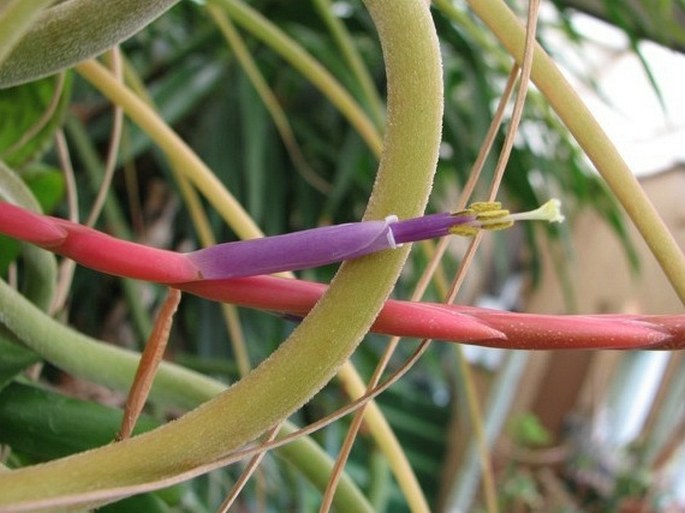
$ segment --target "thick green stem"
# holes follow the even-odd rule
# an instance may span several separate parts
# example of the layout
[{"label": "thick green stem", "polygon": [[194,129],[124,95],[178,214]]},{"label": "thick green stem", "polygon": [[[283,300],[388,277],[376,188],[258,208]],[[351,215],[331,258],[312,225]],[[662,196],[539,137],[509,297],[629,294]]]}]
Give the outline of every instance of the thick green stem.
[{"label": "thick green stem", "polygon": [[[536,45],[531,78],[595,165],[626,211],[659,262],[681,300],[685,303],[685,257],[640,185],[608,137],[551,59],[540,46]],[[511,54],[520,64],[523,54],[525,30],[502,0],[469,0],[469,4],[475,13],[485,22]]]},{"label": "thick green stem", "polygon": [[[97,493],[99,500],[107,500],[128,492],[121,489],[158,481],[211,461],[252,440],[297,409],[330,380],[336,371],[354,350],[370,326],[391,290],[407,256],[408,247],[400,250],[344,264],[329,290],[312,312],[274,354],[244,379],[216,398],[178,420],[149,433],[115,444],[53,462],[0,475],[0,505],[25,503],[59,497],[77,497],[89,492]],[[442,77],[438,41],[427,5],[423,0],[368,0],[367,4],[378,29],[386,60],[388,80],[388,124],[378,177],[365,219],[378,219],[393,213],[403,217],[420,216],[426,204],[438,155],[441,132],[442,106]]]}]

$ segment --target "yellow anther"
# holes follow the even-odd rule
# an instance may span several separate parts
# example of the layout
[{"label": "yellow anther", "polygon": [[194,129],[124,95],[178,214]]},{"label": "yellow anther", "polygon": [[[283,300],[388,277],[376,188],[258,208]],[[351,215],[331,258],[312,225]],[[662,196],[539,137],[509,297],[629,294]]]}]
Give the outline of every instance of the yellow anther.
[{"label": "yellow anther", "polygon": [[477,214],[495,211],[499,211],[503,208],[501,202],[491,201],[486,202],[475,202],[469,205],[468,210],[471,210]]},{"label": "yellow anther", "polygon": [[475,202],[471,204],[464,210],[457,212],[455,212],[451,215],[458,216],[472,216],[481,219],[507,216],[510,212],[502,209],[502,204],[499,202]]},{"label": "yellow anther", "polygon": [[472,209],[468,208],[467,209],[459,211],[451,212],[452,216],[456,217],[469,216],[474,217],[478,214]]},{"label": "yellow anther", "polygon": [[489,221],[504,218],[510,215],[510,212],[507,210],[494,210],[490,211],[484,211],[477,214],[477,219],[480,221]]},{"label": "yellow anther", "polygon": [[503,222],[495,223],[487,223],[483,224],[481,228],[486,230],[495,231],[503,230],[509,228],[514,225],[514,221],[508,220]]},{"label": "yellow anther", "polygon": [[508,228],[513,225],[513,221],[509,220],[510,212],[502,207],[501,202],[478,202],[471,204],[469,208],[476,213],[476,219],[479,224],[480,222],[480,228],[494,231]]},{"label": "yellow anther", "polygon": [[462,224],[460,225],[455,225],[449,229],[449,233],[452,234],[467,237],[471,237],[475,236],[478,232],[479,228],[466,224]]},{"label": "yellow anther", "polygon": [[456,216],[469,216],[474,218],[473,222],[468,224],[461,224],[450,228],[450,233],[457,235],[470,237],[476,235],[480,229],[499,230],[509,227],[514,223],[506,218],[510,215],[509,210],[503,210],[501,202],[492,202],[473,202],[467,209],[453,214]]}]

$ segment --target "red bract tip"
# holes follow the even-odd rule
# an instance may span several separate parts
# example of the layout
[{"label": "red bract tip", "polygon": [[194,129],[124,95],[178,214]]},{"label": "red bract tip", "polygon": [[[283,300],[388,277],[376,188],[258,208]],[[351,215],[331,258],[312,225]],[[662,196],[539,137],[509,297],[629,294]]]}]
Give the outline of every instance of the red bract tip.
[{"label": "red bract tip", "polygon": [[[420,338],[431,338],[499,348],[537,350],[562,349],[676,349],[685,347],[685,318],[681,316],[639,316],[599,315],[560,316],[516,313],[471,307],[388,300],[371,329],[375,332],[393,335]],[[245,277],[247,278],[191,282],[179,285],[182,290],[213,300],[302,317],[307,314],[325,291],[324,284],[266,276]]]},{"label": "red bract tip", "polygon": [[464,306],[459,306],[460,311],[472,315],[488,325],[505,333],[508,339],[505,345],[498,344],[495,340],[492,346],[516,349],[548,350],[553,349],[649,349],[660,348],[672,342],[673,336],[660,326],[651,322],[649,317],[644,317],[609,315],[551,315],[516,313]]},{"label": "red bract tip", "polygon": [[24,209],[7,202],[0,202],[0,232],[10,237],[40,246],[49,249],[62,243],[67,234],[64,230],[54,225],[49,218]]},{"label": "red bract tip", "polygon": [[202,275],[199,270],[185,254],[154,248],[115,238],[91,228],[61,219],[40,215],[6,202],[0,202],[0,233],[16,239],[34,244],[71,259],[82,265],[104,273],[148,281],[169,284],[201,279]]},{"label": "red bract tip", "polygon": [[605,315],[606,318],[622,320],[631,320],[647,324],[654,329],[658,329],[670,338],[651,348],[657,349],[670,350],[680,350],[685,349],[685,316],[681,315],[634,315],[630,316],[620,315]]}]

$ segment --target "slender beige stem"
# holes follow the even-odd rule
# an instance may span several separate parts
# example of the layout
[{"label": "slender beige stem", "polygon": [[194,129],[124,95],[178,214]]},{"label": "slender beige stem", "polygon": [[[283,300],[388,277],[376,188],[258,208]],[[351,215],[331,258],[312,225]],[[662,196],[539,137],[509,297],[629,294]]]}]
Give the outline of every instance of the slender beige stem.
[{"label": "slender beige stem", "polygon": [[[376,435],[375,440],[388,460],[391,468],[407,500],[411,512],[429,512],[430,508],[408,460],[400,444],[379,407],[375,402],[370,401],[365,404],[362,412],[364,421],[369,425],[369,429],[381,436]],[[363,397],[368,393],[369,388],[354,370],[351,363],[347,362],[340,370],[339,377],[348,395],[355,399]],[[345,464],[343,457],[340,465]]]},{"label": "slender beige stem", "polygon": [[[122,108],[115,104],[113,110],[113,119],[110,139],[103,176],[98,192],[87,219],[86,225],[90,226],[94,226],[104,206],[109,191],[116,167],[123,128],[123,119],[124,113]],[[117,45],[110,51],[111,57],[111,65],[113,74],[119,82],[123,82],[123,72],[121,51]]]},{"label": "slender beige stem", "polygon": [[[522,116],[527,93],[533,59],[539,0],[530,0],[529,5],[523,63],[520,69],[520,80],[511,120],[492,180],[489,191],[489,200],[495,200],[502,181]],[[497,513],[499,509],[493,466],[487,442],[482,412],[470,367],[461,346],[457,346],[459,365],[463,380],[467,402],[477,446],[481,467],[483,493],[486,510],[490,513]],[[482,233],[478,233],[471,242],[461,262],[447,299],[446,303],[454,303],[482,238]],[[515,66],[510,77],[510,82],[517,70]]]},{"label": "slender beige stem", "polygon": [[[236,483],[230,493],[218,508],[216,513],[227,513],[239,495],[242,490],[256,470],[266,454],[267,450],[266,447],[252,457]],[[266,435],[265,443],[272,442],[278,434],[283,424],[279,422],[279,425],[271,429]]]},{"label": "slender beige stem", "polygon": [[537,14],[539,6],[539,0],[530,0],[526,33],[523,62],[521,68],[520,80],[511,120],[494,174],[489,193],[489,200],[493,201],[496,197],[504,175],[506,164],[508,163],[522,117],[529,84],[534,52],[534,48],[536,37]]},{"label": "slender beige stem", "polygon": [[[78,193],[75,180],[75,175],[66,139],[62,130],[58,130],[55,135],[56,148],[65,180],[68,202],[69,219],[74,222],[78,222]],[[73,260],[67,259],[63,259],[59,266],[59,274],[56,288],[52,303],[49,310],[51,314],[58,312],[64,305],[67,299],[74,273],[76,264]]]}]

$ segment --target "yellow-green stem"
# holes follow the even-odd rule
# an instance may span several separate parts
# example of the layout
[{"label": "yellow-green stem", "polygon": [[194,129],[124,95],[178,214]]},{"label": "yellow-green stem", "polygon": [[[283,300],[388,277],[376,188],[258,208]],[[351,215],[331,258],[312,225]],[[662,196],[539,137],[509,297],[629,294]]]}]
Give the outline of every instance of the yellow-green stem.
[{"label": "yellow-green stem", "polygon": [[294,164],[302,176],[314,187],[326,195],[330,191],[330,184],[314,172],[307,162],[298,143],[289,121],[276,96],[269,86],[254,60],[243,40],[225,12],[216,5],[208,5],[207,10],[223,34],[234,53],[237,60],[257,92],[269,113]]},{"label": "yellow-green stem", "polygon": [[331,0],[314,0],[315,5],[321,17],[328,27],[350,70],[354,76],[364,96],[374,122],[380,131],[384,124],[384,110],[382,101],[371,76],[353,40],[342,21],[334,15]]},{"label": "yellow-green stem", "polygon": [[[217,244],[203,206],[197,193],[190,184],[188,179],[177,166],[172,164],[171,168],[182,196],[191,218],[200,243],[205,247]],[[223,317],[238,367],[240,376],[246,375],[251,367],[246,344],[236,306],[221,303]]]}]

